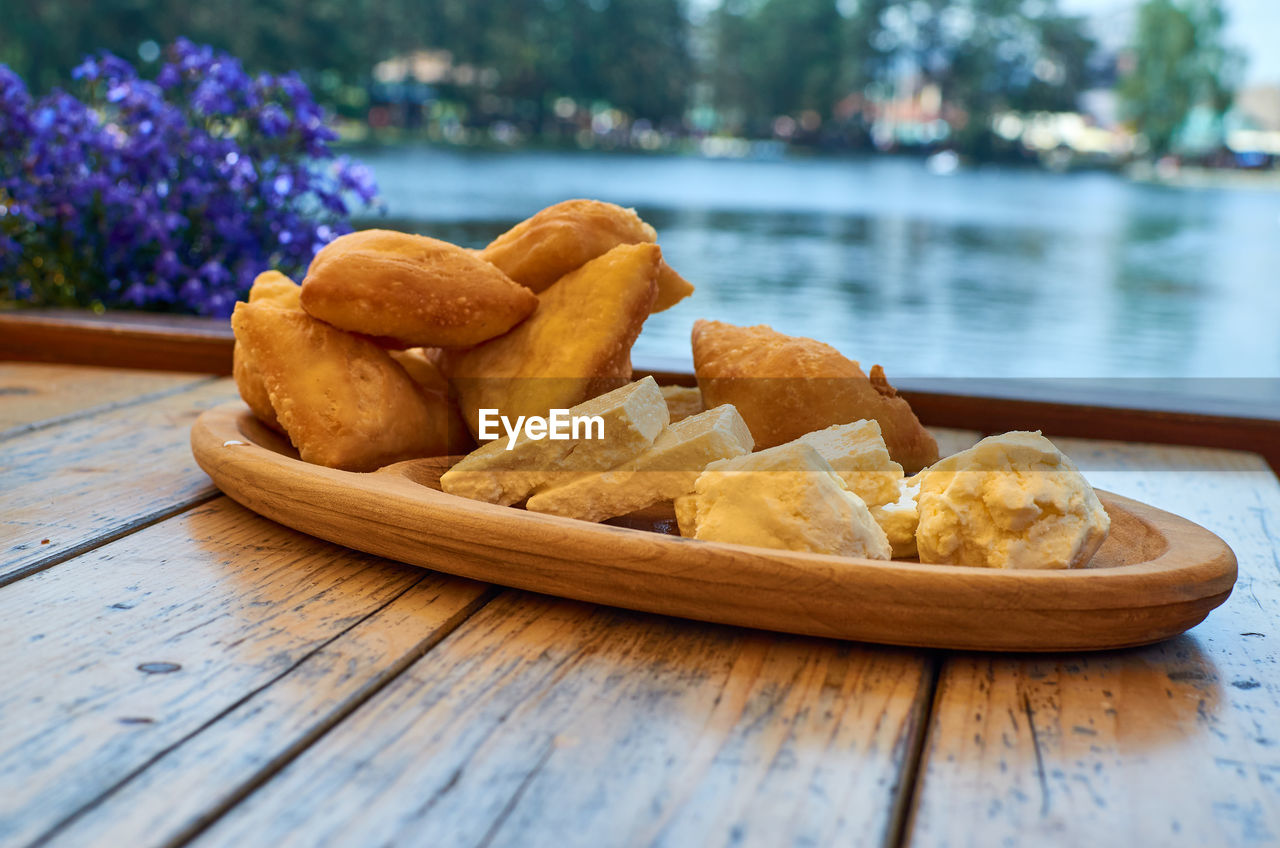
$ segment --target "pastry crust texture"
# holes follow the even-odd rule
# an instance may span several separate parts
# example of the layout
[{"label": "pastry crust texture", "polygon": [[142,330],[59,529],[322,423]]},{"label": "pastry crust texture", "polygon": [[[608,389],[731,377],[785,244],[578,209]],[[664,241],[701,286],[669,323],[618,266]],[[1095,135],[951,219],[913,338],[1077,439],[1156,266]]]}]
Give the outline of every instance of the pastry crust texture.
[{"label": "pastry crust texture", "polygon": [[301,304],[309,314],[339,328],[388,340],[402,347],[454,347],[474,345],[503,334],[524,319],[537,307],[537,297],[493,266],[454,244],[422,236],[385,230],[368,230],[344,235],[324,247],[315,257],[302,284]]},{"label": "pastry crust texture", "polygon": [[751,429],[759,449],[780,445],[816,430],[865,418],[878,421],[891,458],[912,473],[938,460],[937,444],[905,401],[888,382],[880,365],[873,366],[869,377],[856,362],[845,357],[833,347],[811,339],[784,335],[765,325],[742,327],[715,321],[698,320],[692,330],[693,359],[699,386],[708,408],[729,402],[736,406]]},{"label": "pastry crust texture", "polygon": [[[479,255],[517,282],[535,292],[542,292],[562,277],[619,245],[656,242],[656,232],[631,209],[596,200],[574,199],[549,206],[495,238]],[[693,293],[694,287],[663,262],[658,275],[658,296],[651,311],[663,311]]]},{"label": "pastry crust texture", "polygon": [[369,471],[399,460],[449,453],[451,445],[450,423],[453,419],[446,398],[423,391],[395,361],[376,344],[335,328],[298,310],[283,309],[271,302],[238,303],[231,321],[237,339],[256,363],[276,417],[304,461],[352,471]]},{"label": "pastry crust texture", "polygon": [[[280,433],[284,432],[271,405],[268,393],[255,359],[237,339],[233,347],[233,377],[242,398],[259,421]],[[249,303],[269,302],[282,308],[301,309],[300,298],[301,288],[287,276],[277,271],[272,270],[261,273],[254,280],[248,295]]]},{"label": "pastry crust texture", "polygon": [[505,335],[450,358],[451,378],[464,416],[473,434],[478,434],[478,409],[491,408],[515,421],[516,416],[546,416],[551,408],[567,409],[631,380],[630,350],[651,309],[656,293],[661,251],[654,243],[618,246],[559,280],[539,296],[539,307],[529,319]]}]

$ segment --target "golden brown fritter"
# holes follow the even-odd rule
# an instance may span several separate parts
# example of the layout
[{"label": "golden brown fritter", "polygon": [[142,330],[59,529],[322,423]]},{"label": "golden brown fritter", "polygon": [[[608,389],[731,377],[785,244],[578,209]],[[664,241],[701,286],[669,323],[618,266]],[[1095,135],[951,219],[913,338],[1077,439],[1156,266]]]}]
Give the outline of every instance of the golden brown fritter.
[{"label": "golden brown fritter", "polygon": [[537,305],[536,297],[488,263],[456,245],[422,236],[385,230],[367,230],[340,237],[324,247],[314,258],[302,285],[301,302],[306,312],[339,328],[397,342],[402,347],[470,346],[503,334],[529,315]]},{"label": "golden brown fritter", "polygon": [[[263,423],[279,432],[283,432],[270,403],[268,393],[252,357],[237,340],[233,348],[233,377],[242,398],[256,417]],[[300,287],[285,275],[273,270],[261,273],[255,278],[248,295],[249,303],[270,302],[282,308],[300,309]]]},{"label": "golden brown fritter", "polygon": [[656,244],[620,245],[567,275],[538,295],[540,302],[533,316],[507,334],[452,358],[452,379],[468,426],[477,433],[477,410],[490,407],[515,421],[515,415],[547,415],[551,408],[567,409],[630,380],[630,349],[653,305],[662,253]]},{"label": "golden brown fritter", "polygon": [[238,303],[231,322],[239,342],[256,363],[278,421],[305,461],[352,471],[369,471],[398,460],[449,453],[451,410],[445,398],[424,392],[393,359],[374,343],[335,328],[298,310],[283,309],[270,302]]},{"label": "golden brown fritter", "polygon": [[420,386],[426,390],[447,395],[449,391],[448,379],[441,368],[441,350],[437,348],[427,348],[417,347],[404,350],[394,350],[388,351],[391,356],[409,375]]},{"label": "golden brown fritter", "polygon": [[707,407],[733,403],[747,422],[759,449],[784,444],[808,432],[871,417],[878,421],[891,457],[911,473],[938,460],[937,443],[919,422],[908,404],[889,383],[879,365],[873,366],[869,379],[857,362],[846,358],[831,346],[807,338],[788,336],[765,326],[742,327],[700,319],[691,331],[695,371]]},{"label": "golden brown fritter", "polygon": [[439,399],[448,405],[450,419],[448,431],[450,436],[449,454],[468,453],[475,445],[454,398],[447,377],[442,369],[443,350],[438,348],[411,348],[404,350],[388,350],[389,354],[418,385],[432,402]]},{"label": "golden brown fritter", "polygon": [[[621,244],[654,243],[656,232],[631,209],[596,200],[575,199],[562,202],[546,208],[495,238],[479,255],[506,273],[510,278],[536,292],[541,292],[565,275]],[[693,293],[694,287],[663,262],[658,277],[658,297],[651,311],[663,311]]]}]

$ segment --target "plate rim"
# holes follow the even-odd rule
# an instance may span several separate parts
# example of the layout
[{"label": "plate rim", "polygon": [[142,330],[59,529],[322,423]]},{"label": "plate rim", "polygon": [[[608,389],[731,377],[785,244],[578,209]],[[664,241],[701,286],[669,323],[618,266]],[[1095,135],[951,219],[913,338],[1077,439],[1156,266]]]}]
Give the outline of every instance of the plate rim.
[{"label": "plate rim", "polygon": [[[1099,490],[1104,506],[1120,508],[1166,539],[1164,549],[1155,558],[1130,565],[1079,569],[1001,569],[877,560],[771,549],[740,544],[687,539],[634,528],[588,522],[465,499],[410,480],[396,467],[412,465],[413,460],[371,472],[348,472],[307,463],[257,444],[240,424],[253,415],[241,401],[233,400],[203,411],[192,426],[191,441],[194,458],[222,491],[249,509],[305,533],[380,556],[389,556],[380,544],[351,545],[347,538],[337,539],[300,528],[273,511],[264,511],[232,483],[235,474],[256,463],[283,481],[321,481],[340,486],[366,507],[370,496],[426,510],[439,527],[418,532],[418,542],[440,548],[440,542],[452,541],[524,558],[548,554],[509,541],[567,533],[586,545],[594,541],[618,547],[619,538],[633,542],[624,548],[664,546],[653,556],[641,556],[648,563],[691,544],[718,568],[729,564],[744,578],[758,578],[770,569],[845,585],[861,581],[877,592],[910,596],[928,584],[954,584],[959,593],[951,599],[950,612],[988,613],[1011,612],[1064,616],[1122,610],[1153,612],[1197,604],[1205,608],[1196,620],[1175,632],[1182,632],[1228,598],[1238,573],[1235,554],[1222,538],[1193,521],[1130,498]],[[453,569],[391,555],[392,559],[463,577],[592,602],[675,615],[643,605],[546,589],[547,582],[518,571],[477,574],[474,568]],[[628,567],[629,555],[610,565],[587,560],[581,566],[601,572],[609,568],[620,583],[636,578],[690,582],[692,578]],[[451,519],[462,522],[494,520],[507,527],[501,535],[508,543],[489,544],[485,539],[462,539]],[[1054,603],[1043,606],[995,602],[1002,598],[1053,591]],[[974,645],[895,639],[889,643],[970,648]],[[684,616],[746,626],[774,627],[697,615]],[[1101,584],[1108,586],[1101,599],[1083,600]],[[1023,650],[1078,650],[1086,647],[1019,647]],[[861,638],[787,627],[790,632]],[[1095,648],[1119,647],[1140,642],[1101,644]],[[1178,564],[1194,551],[1194,562]],[[1175,634],[1162,632],[1153,642]]]}]

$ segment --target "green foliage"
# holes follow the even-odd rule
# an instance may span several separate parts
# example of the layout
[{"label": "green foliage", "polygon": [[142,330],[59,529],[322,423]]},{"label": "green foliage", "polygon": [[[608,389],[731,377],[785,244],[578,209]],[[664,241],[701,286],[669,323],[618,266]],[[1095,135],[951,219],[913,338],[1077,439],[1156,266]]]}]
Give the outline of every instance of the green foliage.
[{"label": "green foliage", "polygon": [[1146,0],[1139,9],[1135,41],[1132,49],[1131,68],[1121,81],[1120,92],[1129,118],[1147,140],[1152,155],[1160,156],[1173,149],[1178,132],[1193,107],[1204,106],[1220,117],[1230,106],[1233,86],[1241,66],[1240,56],[1225,46],[1222,39],[1225,16],[1219,0]]},{"label": "green foliage", "polygon": [[[333,92],[343,84],[364,85],[377,61],[422,48],[447,48],[455,61],[497,71],[497,95],[529,99],[542,108],[549,97],[566,96],[585,101],[603,100],[636,116],[657,120],[683,114],[692,66],[681,0],[531,0],[517,3],[470,0],[212,0],[98,0],[90,11],[79,0],[19,0],[0,32],[0,57],[40,91],[63,82],[80,57],[103,48],[132,59],[145,39],[165,44],[179,35],[229,51],[254,69],[302,71],[323,99],[334,100]],[[481,92],[460,89],[453,94],[474,107]]]},{"label": "green foliage", "polygon": [[369,86],[375,63],[419,50],[448,50],[454,64],[485,71],[484,84],[445,80],[433,84],[449,113],[476,127],[504,119],[535,135],[557,129],[550,110],[560,96],[584,105],[605,104],[669,129],[682,126],[692,102],[713,106],[715,122],[698,119],[699,126],[768,138],[779,115],[794,118],[799,140],[855,143],[874,115],[864,107],[868,93],[903,91],[902,83],[938,86],[962,148],[980,153],[992,114],[1004,108],[1067,110],[1087,83],[1086,63],[1093,47],[1079,19],[1059,14],[1055,0],[724,0],[709,8],[703,0],[283,0],[100,0],[90,7],[76,0],[12,0],[0,36],[0,61],[9,62],[38,92],[60,82],[82,54],[105,48],[132,58],[145,39],[165,43],[180,35],[230,51],[253,70],[300,70],[320,99],[352,118],[362,117],[370,96],[395,98]]},{"label": "green foliage", "polygon": [[[917,70],[917,84],[934,83],[940,88],[944,101],[960,111],[956,123],[961,147],[973,148],[989,130],[990,116],[1002,109],[1069,111],[1087,82],[1087,62],[1094,48],[1080,18],[1061,15],[1053,1],[1038,3],[1032,14],[1023,0],[757,0],[726,0],[710,19],[717,53],[712,77],[717,105],[725,115],[755,117],[755,130],[774,115],[795,115],[811,109],[827,120],[844,97],[878,83],[882,91],[889,89],[907,68]],[[750,119],[732,123],[751,128]]]}]

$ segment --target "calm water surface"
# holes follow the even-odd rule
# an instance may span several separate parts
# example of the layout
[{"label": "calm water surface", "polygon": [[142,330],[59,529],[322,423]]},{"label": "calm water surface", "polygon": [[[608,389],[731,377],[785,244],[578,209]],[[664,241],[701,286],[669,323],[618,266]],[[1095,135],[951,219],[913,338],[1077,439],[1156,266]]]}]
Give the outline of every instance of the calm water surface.
[{"label": "calm water surface", "polygon": [[988,167],[939,177],[911,159],[735,161],[613,155],[400,150],[366,155],[384,192],[389,216],[427,234],[475,247],[545,205],[570,197],[593,197],[635,207],[655,227],[668,262],[699,287],[694,297],[648,321],[635,355],[689,358],[689,330],[695,318],[710,317],[741,324],[769,323],[778,330],[824,339],[865,364],[881,362],[891,377],[1170,377],[1175,378],[1280,377],[1280,193],[1242,190],[1184,190],[1138,185],[1106,174],[1059,175]]}]

